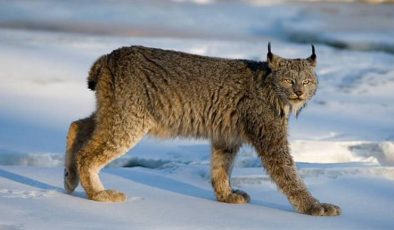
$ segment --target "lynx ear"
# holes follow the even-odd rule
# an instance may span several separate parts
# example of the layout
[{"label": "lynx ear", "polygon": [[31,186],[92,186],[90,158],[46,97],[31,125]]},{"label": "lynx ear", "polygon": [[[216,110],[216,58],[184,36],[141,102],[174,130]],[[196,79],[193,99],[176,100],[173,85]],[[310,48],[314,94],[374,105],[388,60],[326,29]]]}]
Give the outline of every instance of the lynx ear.
[{"label": "lynx ear", "polygon": [[317,61],[317,57],[315,53],[315,48],[313,44],[311,44],[312,49],[312,53],[310,57],[307,58],[307,60],[311,65],[312,67],[316,67]]},{"label": "lynx ear", "polygon": [[272,69],[277,69],[275,68],[279,67],[279,63],[281,62],[283,58],[279,57],[280,56],[274,55],[271,51],[271,44],[269,41],[268,46],[267,60],[268,66]]}]

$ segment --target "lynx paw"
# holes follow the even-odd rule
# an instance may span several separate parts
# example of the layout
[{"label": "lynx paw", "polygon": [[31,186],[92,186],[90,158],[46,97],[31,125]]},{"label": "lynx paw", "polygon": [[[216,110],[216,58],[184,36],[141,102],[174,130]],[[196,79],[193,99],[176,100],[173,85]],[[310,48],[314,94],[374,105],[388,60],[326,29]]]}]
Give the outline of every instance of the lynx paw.
[{"label": "lynx paw", "polygon": [[127,199],[125,194],[124,193],[113,190],[104,190],[99,192],[92,194],[94,195],[89,196],[90,199],[95,201],[104,202],[123,202]]},{"label": "lynx paw", "polygon": [[322,203],[316,202],[318,203],[314,203],[305,213],[306,214],[316,216],[337,216],[341,214],[341,210],[338,206],[326,203]]},{"label": "lynx paw", "polygon": [[224,197],[222,197],[218,196],[218,200],[221,202],[237,204],[242,204],[249,203],[250,201],[250,197],[247,193],[240,190],[233,190],[228,196]]},{"label": "lynx paw", "polygon": [[79,181],[79,180],[78,176],[74,170],[72,170],[65,168],[64,171],[64,188],[67,193],[72,193],[78,185]]}]

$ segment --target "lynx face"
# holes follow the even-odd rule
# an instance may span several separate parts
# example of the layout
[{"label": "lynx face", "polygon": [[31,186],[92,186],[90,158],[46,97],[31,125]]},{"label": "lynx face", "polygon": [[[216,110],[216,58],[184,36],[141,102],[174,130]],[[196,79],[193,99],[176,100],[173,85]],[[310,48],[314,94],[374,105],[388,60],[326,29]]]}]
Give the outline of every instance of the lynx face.
[{"label": "lynx face", "polygon": [[299,112],[315,93],[317,88],[318,80],[314,71],[316,64],[316,56],[312,47],[313,53],[311,57],[304,59],[285,59],[272,54],[269,46],[268,60],[268,64],[271,70],[270,78],[276,92],[284,102],[289,105],[292,112],[298,115]]}]

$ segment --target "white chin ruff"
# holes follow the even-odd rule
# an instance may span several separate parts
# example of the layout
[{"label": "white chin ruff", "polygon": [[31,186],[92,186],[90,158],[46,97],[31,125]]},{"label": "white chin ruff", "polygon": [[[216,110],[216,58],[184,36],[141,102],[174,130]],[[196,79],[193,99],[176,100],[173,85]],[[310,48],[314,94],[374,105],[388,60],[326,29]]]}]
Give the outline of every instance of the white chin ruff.
[{"label": "white chin ruff", "polygon": [[290,105],[289,112],[293,113],[293,114],[297,115],[298,113],[303,107],[305,103],[305,101],[301,101],[299,102],[291,102]]}]

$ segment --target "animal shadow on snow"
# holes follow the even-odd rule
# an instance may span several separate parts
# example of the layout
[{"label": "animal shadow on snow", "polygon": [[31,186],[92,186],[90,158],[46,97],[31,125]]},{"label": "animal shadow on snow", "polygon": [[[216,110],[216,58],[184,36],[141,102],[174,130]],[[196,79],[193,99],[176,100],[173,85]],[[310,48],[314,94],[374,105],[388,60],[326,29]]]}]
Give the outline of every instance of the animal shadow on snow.
[{"label": "animal shadow on snow", "polygon": [[2,177],[19,183],[23,184],[40,189],[45,190],[52,190],[63,191],[64,189],[45,183],[25,176],[19,175],[15,173],[9,171],[3,170],[5,169],[0,169],[0,177]]},{"label": "animal shadow on snow", "polygon": [[[203,189],[187,183],[166,177],[151,173],[147,172],[143,172],[135,170],[113,170],[107,167],[103,172],[114,175],[133,181],[133,182],[164,190],[188,196],[214,201],[216,201],[213,190],[209,189]],[[278,210],[289,212],[294,212],[291,206],[287,204],[277,203],[265,201],[263,196],[262,199],[251,200],[251,205],[255,205]]]},{"label": "animal shadow on snow", "polygon": [[[2,177],[15,182],[19,183],[36,188],[37,189],[51,191],[65,192],[64,188],[61,188],[41,181],[34,179],[21,175],[2,169],[0,169],[0,177]],[[85,198],[86,200],[86,196],[84,192],[75,192],[74,195],[81,198]]]},{"label": "animal shadow on snow", "polygon": [[110,174],[118,176],[132,181],[138,183],[146,185],[152,187],[188,196],[211,200],[216,200],[212,192],[195,186],[184,182],[179,181],[166,177],[155,174],[133,170],[115,170],[107,169],[103,172]]}]

